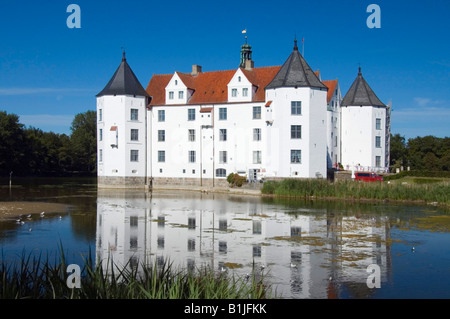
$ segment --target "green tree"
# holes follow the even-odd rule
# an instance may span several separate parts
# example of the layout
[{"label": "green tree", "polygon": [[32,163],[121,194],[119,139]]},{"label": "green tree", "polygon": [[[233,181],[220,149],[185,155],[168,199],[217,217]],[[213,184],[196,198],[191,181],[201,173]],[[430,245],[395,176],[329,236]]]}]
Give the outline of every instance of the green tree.
[{"label": "green tree", "polygon": [[407,155],[407,149],[405,137],[398,134],[392,135],[391,133],[390,152],[390,164],[392,168],[399,168],[406,165]]},{"label": "green tree", "polygon": [[97,153],[97,143],[96,130],[97,132],[96,122],[97,116],[95,111],[89,111],[76,115],[72,123],[71,128],[72,133],[70,138],[70,142],[72,159],[72,169],[81,172],[92,173],[96,173]]},{"label": "green tree", "polygon": [[19,117],[14,114],[8,114],[4,111],[0,111],[0,175],[8,175],[12,170],[14,175],[26,175],[28,166],[26,162],[25,152],[26,148],[25,143],[25,137],[23,129],[23,124],[19,124]]}]

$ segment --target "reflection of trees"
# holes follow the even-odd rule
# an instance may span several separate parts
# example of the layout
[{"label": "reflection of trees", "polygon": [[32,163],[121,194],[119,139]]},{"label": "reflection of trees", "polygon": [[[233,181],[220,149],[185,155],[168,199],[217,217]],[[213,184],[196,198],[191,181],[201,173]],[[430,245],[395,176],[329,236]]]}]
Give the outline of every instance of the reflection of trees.
[{"label": "reflection of trees", "polygon": [[74,236],[77,240],[82,240],[91,242],[95,242],[96,230],[96,210],[97,212],[96,197],[86,197],[81,200],[79,197],[78,203],[71,212],[71,223],[72,229]]}]

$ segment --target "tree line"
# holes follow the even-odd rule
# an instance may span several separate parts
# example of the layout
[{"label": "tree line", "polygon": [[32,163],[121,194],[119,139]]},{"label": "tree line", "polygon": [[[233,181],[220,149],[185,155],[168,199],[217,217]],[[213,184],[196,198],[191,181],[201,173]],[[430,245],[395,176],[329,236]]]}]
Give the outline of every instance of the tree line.
[{"label": "tree line", "polygon": [[411,170],[422,171],[450,171],[450,137],[441,138],[430,136],[411,138],[406,141],[405,137],[398,134],[391,135],[391,140],[390,159],[391,169],[401,168],[402,167],[406,170],[409,166]]},{"label": "tree line", "polygon": [[96,175],[97,152],[96,125],[96,111],[89,111],[75,115],[72,122],[70,135],[45,132],[35,127],[26,127],[19,122],[19,116],[0,110],[0,176],[8,175],[12,172],[16,176],[60,176],[83,175]]}]

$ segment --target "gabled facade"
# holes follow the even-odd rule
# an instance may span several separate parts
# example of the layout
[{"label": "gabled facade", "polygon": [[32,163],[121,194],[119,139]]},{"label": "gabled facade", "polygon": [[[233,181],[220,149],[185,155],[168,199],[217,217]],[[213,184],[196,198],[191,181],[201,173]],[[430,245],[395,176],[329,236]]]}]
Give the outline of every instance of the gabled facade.
[{"label": "gabled facade", "polygon": [[[314,72],[300,53],[296,41],[293,50],[283,65],[268,67],[255,67],[251,57],[251,48],[247,43],[242,48],[240,66],[233,70],[203,72],[201,66],[193,65],[191,73],[175,72],[171,74],[153,75],[145,91],[127,64],[125,57],[110,82],[97,97],[99,140],[99,186],[126,185],[162,187],[167,184],[190,186],[227,186],[226,178],[231,172],[246,176],[249,181],[256,181],[262,178],[327,178],[327,170],[338,167],[338,163],[356,166],[355,161],[366,164],[365,157],[357,154],[367,149],[351,147],[354,142],[358,147],[382,133],[377,131],[385,123],[377,123],[375,131],[361,132],[361,141],[357,139],[355,128],[366,124],[354,111],[350,101],[361,99],[361,87],[366,88],[366,82],[359,76],[350,90],[343,100],[337,80],[321,81],[319,71]],[[364,107],[373,119],[382,118],[380,102],[374,101],[372,91],[369,95],[369,105]],[[379,160],[384,164],[384,156],[375,163],[367,161],[368,167],[375,167]],[[367,157],[379,156],[376,149]],[[106,131],[108,136],[108,143],[104,140]]]}]

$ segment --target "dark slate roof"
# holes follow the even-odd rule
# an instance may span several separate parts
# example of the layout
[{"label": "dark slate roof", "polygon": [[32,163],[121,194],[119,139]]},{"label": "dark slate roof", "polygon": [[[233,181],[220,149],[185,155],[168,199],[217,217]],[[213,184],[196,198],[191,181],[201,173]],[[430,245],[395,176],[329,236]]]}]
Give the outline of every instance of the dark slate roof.
[{"label": "dark slate roof", "polygon": [[298,50],[296,39],[293,51],[274,78],[265,89],[271,89],[283,87],[305,87],[322,88],[327,89],[327,87],[322,83],[318,77],[310,67],[305,60]]},{"label": "dark slate roof", "polygon": [[138,80],[134,73],[128,64],[125,57],[125,52],[123,55],[122,61],[118,68],[111,79],[106,86],[101,92],[97,94],[97,97],[108,95],[125,95],[144,96],[148,97],[149,96]]},{"label": "dark slate roof", "polygon": [[386,105],[382,103],[373,91],[363,77],[361,72],[361,68],[359,68],[359,72],[357,77],[342,101],[341,106],[376,106],[385,107]]}]

